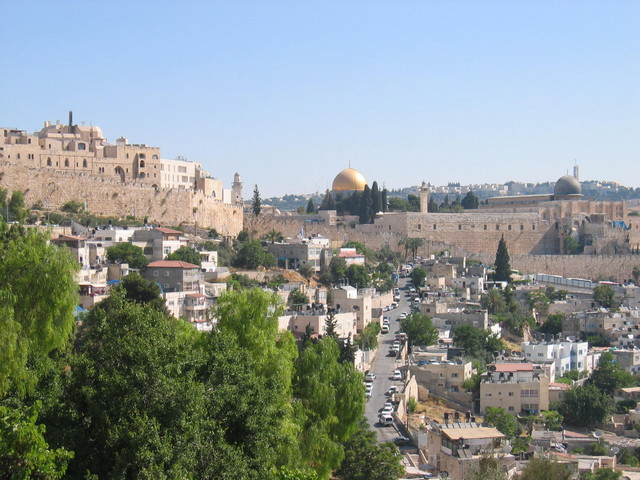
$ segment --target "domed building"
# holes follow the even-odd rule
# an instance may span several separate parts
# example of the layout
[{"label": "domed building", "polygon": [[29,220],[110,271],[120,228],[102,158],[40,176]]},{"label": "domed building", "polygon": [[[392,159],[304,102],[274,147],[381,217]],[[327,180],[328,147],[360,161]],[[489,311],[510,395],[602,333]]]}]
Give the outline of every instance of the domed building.
[{"label": "domed building", "polygon": [[581,188],[580,184],[574,176],[566,175],[557,180],[554,189],[554,196],[553,194],[555,200],[565,200],[578,199],[582,198]]},{"label": "domed building", "polygon": [[338,195],[339,196],[345,199],[357,191],[363,191],[367,184],[365,177],[357,170],[349,167],[343,170],[334,178],[332,186],[332,194],[335,199]]}]

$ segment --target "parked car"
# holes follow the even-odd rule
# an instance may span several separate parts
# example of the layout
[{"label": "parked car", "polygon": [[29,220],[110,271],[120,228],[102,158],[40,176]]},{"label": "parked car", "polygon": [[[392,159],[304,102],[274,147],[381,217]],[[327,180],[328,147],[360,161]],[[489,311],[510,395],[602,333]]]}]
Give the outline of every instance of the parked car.
[{"label": "parked car", "polygon": [[389,414],[380,414],[379,417],[379,423],[383,426],[389,426],[393,425],[394,421],[392,416]]},{"label": "parked car", "polygon": [[374,381],[376,377],[374,373],[368,372],[365,376],[365,381],[368,382],[372,382]]},{"label": "parked car", "polygon": [[372,394],[372,387],[370,387],[365,390],[365,395],[367,398],[371,398]]},{"label": "parked car", "polygon": [[381,329],[381,333],[384,334],[390,333],[389,332],[389,326],[386,324],[384,324]]},{"label": "parked car", "polygon": [[394,385],[395,386],[391,386],[387,392],[387,396],[388,394],[389,396],[399,392],[399,388],[398,387]]},{"label": "parked car", "polygon": [[410,445],[411,443],[411,439],[407,437],[403,436],[397,436],[399,437],[395,437],[392,441],[397,445]]},{"label": "parked car", "polygon": [[390,414],[394,412],[394,407],[392,406],[384,406],[382,412],[380,413],[385,414]]},{"label": "parked car", "polygon": [[402,380],[403,378],[402,372],[400,370],[396,369],[393,373],[393,379],[396,380]]}]

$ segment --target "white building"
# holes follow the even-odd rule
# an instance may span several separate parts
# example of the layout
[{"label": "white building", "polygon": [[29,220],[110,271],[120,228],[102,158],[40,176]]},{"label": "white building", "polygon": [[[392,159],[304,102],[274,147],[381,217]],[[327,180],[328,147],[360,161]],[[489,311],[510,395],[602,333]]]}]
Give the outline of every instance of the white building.
[{"label": "white building", "polygon": [[588,342],[572,342],[568,341],[556,342],[530,341],[532,342],[523,342],[521,346],[523,354],[528,361],[538,363],[546,363],[553,364],[556,376],[561,377],[566,371],[573,370],[581,371],[586,370],[591,371],[593,363],[588,361]]}]

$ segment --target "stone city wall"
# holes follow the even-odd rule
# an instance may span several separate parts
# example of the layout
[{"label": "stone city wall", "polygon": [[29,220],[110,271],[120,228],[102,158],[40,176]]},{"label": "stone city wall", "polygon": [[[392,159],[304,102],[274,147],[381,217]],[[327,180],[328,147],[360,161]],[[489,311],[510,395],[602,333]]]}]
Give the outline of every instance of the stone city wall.
[{"label": "stone city wall", "polygon": [[11,192],[17,189],[24,192],[26,205],[30,206],[39,201],[43,202],[47,209],[58,210],[68,201],[86,202],[88,211],[93,215],[121,217],[134,216],[138,218],[148,217],[149,222],[167,225],[178,225],[182,223],[195,224],[204,228],[214,228],[223,236],[236,236],[242,228],[243,217],[241,205],[225,204],[201,193],[186,190],[156,189],[150,186],[134,183],[122,183],[116,180],[99,178],[88,174],[67,172],[59,172],[6,163],[0,163],[0,188],[6,188]]},{"label": "stone city wall", "polygon": [[454,245],[467,252],[481,252],[495,254],[499,240],[503,235],[509,246],[509,251],[515,254],[546,253],[559,253],[558,236],[554,225],[532,213],[512,214],[475,213],[471,214],[439,214],[402,213],[386,215],[376,220],[374,224],[357,225],[353,223],[333,225],[321,222],[318,216],[307,216],[265,215],[259,216],[245,215],[245,227],[256,236],[261,236],[273,229],[281,232],[285,237],[294,238],[304,231],[305,238],[316,233],[336,241],[359,241],[372,248],[379,248],[386,245],[399,250],[398,243],[403,237],[415,237],[424,239],[425,243],[417,252],[423,257],[442,250]]}]

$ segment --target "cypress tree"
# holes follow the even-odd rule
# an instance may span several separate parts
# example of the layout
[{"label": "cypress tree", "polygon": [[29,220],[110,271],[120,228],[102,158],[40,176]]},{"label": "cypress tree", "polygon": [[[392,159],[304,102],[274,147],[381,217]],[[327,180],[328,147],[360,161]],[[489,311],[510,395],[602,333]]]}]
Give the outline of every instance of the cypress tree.
[{"label": "cypress tree", "polygon": [[371,191],[368,185],[366,185],[361,198],[360,206],[359,223],[361,224],[370,223],[371,216],[370,212],[372,204],[371,195]]},{"label": "cypress tree", "polygon": [[507,247],[506,242],[503,235],[502,235],[498,245],[497,253],[496,254],[495,267],[494,280],[499,281],[504,281],[511,282],[511,274],[510,259]]},{"label": "cypress tree", "polygon": [[372,211],[372,215],[376,214],[382,210],[382,200],[381,193],[378,186],[377,181],[374,181],[372,185],[371,191]]},{"label": "cypress tree", "polygon": [[315,213],[315,206],[313,202],[313,199],[309,199],[308,206],[307,204],[306,212],[307,214],[311,214]]},{"label": "cypress tree", "polygon": [[385,214],[388,210],[388,189],[384,188],[381,193],[381,200],[382,210]]}]

